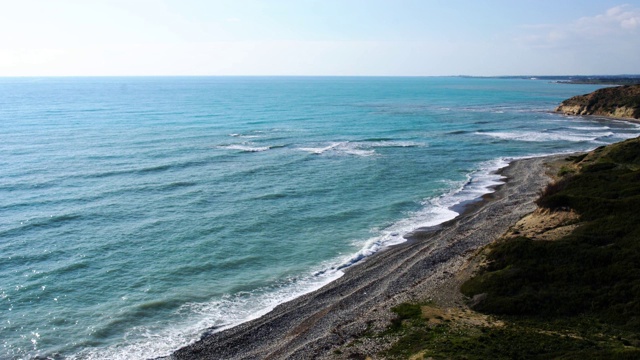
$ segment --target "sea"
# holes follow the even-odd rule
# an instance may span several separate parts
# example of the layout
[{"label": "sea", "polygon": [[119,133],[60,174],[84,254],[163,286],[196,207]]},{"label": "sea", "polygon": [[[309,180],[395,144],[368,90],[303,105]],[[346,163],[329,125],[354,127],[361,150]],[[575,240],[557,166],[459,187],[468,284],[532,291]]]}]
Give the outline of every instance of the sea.
[{"label": "sea", "polygon": [[406,241],[403,236],[418,228],[436,225],[457,217],[459,205],[489,193],[504,180],[495,172],[514,159],[587,150],[640,135],[639,125],[595,117],[570,117],[551,112],[564,99],[595,90],[601,86],[556,83],[542,80],[447,77],[133,77],[53,78],[0,78],[0,359],[146,359],[165,355],[200,338],[205,331],[219,331],[263,315],[277,305],[314,290],[342,276],[346,270],[387,247]]}]

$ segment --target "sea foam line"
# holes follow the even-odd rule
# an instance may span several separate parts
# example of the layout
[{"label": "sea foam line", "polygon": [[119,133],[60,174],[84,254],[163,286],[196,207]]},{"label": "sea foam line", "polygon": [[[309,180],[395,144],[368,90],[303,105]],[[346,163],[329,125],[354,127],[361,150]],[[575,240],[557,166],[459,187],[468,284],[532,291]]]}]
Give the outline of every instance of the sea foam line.
[{"label": "sea foam line", "polygon": [[511,159],[500,158],[480,164],[479,169],[469,174],[466,180],[452,183],[449,191],[440,196],[423,201],[421,209],[385,228],[377,231],[377,235],[361,242],[360,250],[355,253],[326,262],[319,269],[313,270],[296,278],[292,278],[270,287],[226,296],[219,300],[211,302],[185,304],[178,310],[178,314],[187,319],[183,324],[163,329],[153,329],[142,327],[130,330],[124,338],[137,338],[137,340],[100,349],[87,350],[69,358],[88,360],[109,358],[118,360],[160,357],[169,355],[180,347],[193,343],[201,338],[203,334],[219,332],[265,315],[279,305],[316,290],[336,280],[344,275],[344,270],[384,249],[407,241],[406,236],[419,229],[438,225],[455,218],[460,214],[452,208],[467,201],[477,199],[486,194],[493,192],[496,186],[504,183],[504,177],[496,173],[500,169],[506,167]]},{"label": "sea foam line", "polygon": [[396,147],[423,147],[427,146],[426,144],[417,142],[384,140],[378,141],[366,141],[342,141],[330,143],[329,145],[317,147],[301,147],[297,150],[305,151],[315,155],[320,155],[331,152],[338,154],[344,154],[360,156],[371,156],[376,154],[375,148]]},{"label": "sea foam line", "polygon": [[341,261],[337,268],[342,269],[349,267],[374,254],[384,249],[407,241],[406,237],[418,229],[432,227],[454,219],[461,214],[453,209],[459,205],[479,198],[484,195],[495,191],[496,186],[504,183],[504,177],[496,173],[500,169],[506,167],[509,163],[508,159],[501,158],[490,161],[481,164],[480,169],[469,174],[466,181],[453,183],[450,191],[440,196],[423,201],[421,209],[400,220],[388,227],[379,231],[379,235],[368,239],[357,253]]},{"label": "sea foam line", "polygon": [[565,141],[576,142],[583,142],[594,141],[601,137],[607,137],[613,134],[609,132],[605,133],[579,134],[569,133],[532,132],[528,132],[477,132],[474,134],[491,137],[503,140],[511,140],[527,142]]},{"label": "sea foam line", "polygon": [[236,150],[244,152],[261,152],[266,151],[271,149],[273,147],[267,146],[251,146],[248,144],[243,145],[239,144],[231,144],[233,145],[228,145],[218,146],[218,148],[223,149],[232,150]]}]

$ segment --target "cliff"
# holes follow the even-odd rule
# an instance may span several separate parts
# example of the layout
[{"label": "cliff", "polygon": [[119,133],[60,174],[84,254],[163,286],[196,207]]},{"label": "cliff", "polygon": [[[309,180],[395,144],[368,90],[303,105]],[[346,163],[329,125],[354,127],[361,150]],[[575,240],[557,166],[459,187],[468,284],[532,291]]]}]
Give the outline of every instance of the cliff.
[{"label": "cliff", "polygon": [[604,88],[588,94],[573,97],[564,101],[557,107],[555,111],[570,115],[596,115],[616,118],[629,119],[640,119],[640,85],[628,85],[626,86]]}]

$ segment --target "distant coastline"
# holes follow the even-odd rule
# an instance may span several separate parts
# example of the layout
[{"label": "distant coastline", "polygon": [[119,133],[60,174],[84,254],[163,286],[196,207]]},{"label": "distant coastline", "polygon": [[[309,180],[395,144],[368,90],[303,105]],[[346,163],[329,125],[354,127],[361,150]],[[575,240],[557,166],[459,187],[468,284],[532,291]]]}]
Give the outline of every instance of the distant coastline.
[{"label": "distant coastline", "polygon": [[545,75],[525,75],[503,76],[490,76],[486,77],[478,76],[469,76],[465,75],[459,76],[465,78],[485,78],[508,79],[520,79],[543,80],[564,84],[579,84],[602,85],[633,85],[640,84],[640,74],[625,74],[623,75],[561,75],[557,76]]}]

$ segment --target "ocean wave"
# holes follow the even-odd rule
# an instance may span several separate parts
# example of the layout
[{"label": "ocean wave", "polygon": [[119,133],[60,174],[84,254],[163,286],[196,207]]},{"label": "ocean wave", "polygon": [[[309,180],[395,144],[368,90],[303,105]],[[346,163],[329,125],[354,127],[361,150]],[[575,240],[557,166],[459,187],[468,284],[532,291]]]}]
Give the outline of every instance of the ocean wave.
[{"label": "ocean wave", "polygon": [[25,232],[30,230],[60,227],[64,225],[64,223],[72,222],[82,220],[83,216],[79,214],[63,214],[61,215],[51,215],[47,217],[42,217],[25,220],[13,227],[0,232],[0,236],[6,236],[21,235]]},{"label": "ocean wave", "polygon": [[250,200],[276,200],[286,198],[291,196],[291,195],[284,193],[268,193],[251,198]]},{"label": "ocean wave", "polygon": [[253,153],[254,152],[263,152],[272,149],[272,147],[270,146],[255,146],[244,144],[245,145],[239,144],[234,144],[230,145],[223,145],[216,147],[220,149],[233,150],[237,150],[241,152]]},{"label": "ocean wave", "polygon": [[597,138],[598,139],[606,138],[611,137],[616,135],[612,132],[607,132],[605,133],[599,134]]},{"label": "ocean wave", "polygon": [[525,131],[521,132],[475,132],[476,135],[486,136],[503,140],[510,140],[528,142],[566,141],[575,142],[587,142],[594,141],[603,136],[608,136],[609,133],[585,134],[565,133],[535,132],[530,132]]},{"label": "ocean wave", "polygon": [[327,146],[321,147],[308,147],[298,148],[299,150],[308,152],[313,154],[320,155],[326,152],[334,149],[341,145],[343,143],[331,143],[333,144]]},{"label": "ocean wave", "polygon": [[180,188],[196,186],[197,184],[196,182],[186,181],[176,181],[159,187],[159,190],[165,191],[166,190],[170,190]]},{"label": "ocean wave", "polygon": [[[131,328],[124,336],[125,339],[139,339],[102,348],[86,349],[68,359],[85,360],[112,359],[116,360],[139,359],[167,356],[183,346],[193,343],[207,334],[214,333],[263,316],[281,304],[318,289],[342,276],[344,273],[336,270],[318,275],[316,271],[296,278],[290,278],[269,287],[227,295],[218,300],[210,302],[193,302],[181,305],[174,313],[186,320],[181,324],[172,323],[172,327],[159,324],[157,328],[149,326],[139,326]],[[178,303],[167,304],[163,301],[145,305],[155,307],[174,306]]]},{"label": "ocean wave", "polygon": [[354,155],[359,156],[371,156],[376,154],[375,148],[394,148],[417,147],[423,147],[428,146],[424,143],[409,141],[401,141],[389,139],[368,139],[360,141],[346,141],[329,143],[329,145],[317,147],[301,147],[297,150],[305,151],[315,155],[321,155],[326,153]]},{"label": "ocean wave", "polygon": [[245,138],[259,138],[264,136],[262,135],[254,134],[248,135],[250,134],[245,134],[233,133],[228,135],[232,137]]},{"label": "ocean wave", "polygon": [[287,138],[290,133],[296,133],[302,131],[299,129],[275,128],[267,128],[269,129],[252,130],[242,131],[244,132],[229,133],[227,136],[240,139],[266,139],[273,140],[278,139],[283,137]]},{"label": "ocean wave", "polygon": [[582,130],[586,131],[601,130],[607,130],[611,128],[608,126],[578,126],[572,127],[574,126],[570,127],[569,128],[569,129]]},{"label": "ocean wave", "polygon": [[445,133],[448,135],[460,135],[465,134],[470,132],[467,130],[455,130],[457,131],[452,131]]},{"label": "ocean wave", "polygon": [[326,146],[320,147],[302,147],[297,149],[308,152],[315,155],[321,155],[326,153],[341,154],[353,155],[360,156],[370,156],[375,154],[375,150],[363,150],[359,148],[357,144],[346,141],[342,142],[336,142]]},{"label": "ocean wave", "polygon": [[378,142],[387,141],[391,141],[395,140],[392,138],[388,138],[383,137],[379,138],[368,138],[361,141],[364,142]]},{"label": "ocean wave", "polygon": [[622,139],[628,139],[638,137],[640,134],[640,133],[616,133],[612,135],[613,138]]},{"label": "ocean wave", "polygon": [[494,106],[490,105],[488,106],[473,106],[463,107],[459,108],[459,111],[467,112],[480,113],[485,113],[502,114],[506,112],[523,112],[525,111],[530,113],[531,109],[524,109],[516,107],[502,106]]},{"label": "ocean wave", "polygon": [[144,175],[153,173],[164,172],[177,169],[185,169],[185,168],[201,166],[207,163],[207,160],[193,160],[191,161],[182,161],[166,164],[152,166],[140,167],[102,172],[98,172],[80,175],[81,177],[88,178],[105,178],[117,176],[136,174],[140,175]]},{"label": "ocean wave", "polygon": [[495,172],[508,165],[508,161],[504,159],[498,159],[481,164],[480,169],[468,175],[466,181],[456,182],[449,184],[450,191],[438,197],[424,200],[422,209],[405,218],[398,221],[382,230],[378,230],[378,235],[366,240],[359,251],[338,261],[337,265],[327,270],[341,270],[351,266],[387,247],[405,242],[408,236],[417,230],[436,226],[453,219],[459,215],[459,206],[463,203],[477,199],[484,195],[494,191],[495,186],[502,184],[504,178]]},{"label": "ocean wave", "polygon": [[426,147],[427,145],[423,143],[410,141],[396,141],[389,140],[385,141],[371,142],[366,142],[362,143],[366,146],[369,146],[375,148],[379,147],[382,148],[394,148],[417,147]]}]

